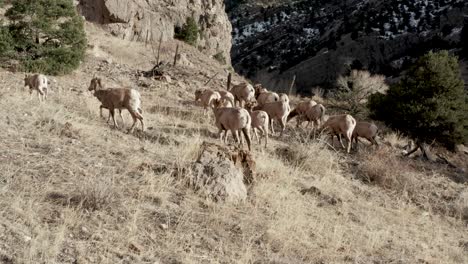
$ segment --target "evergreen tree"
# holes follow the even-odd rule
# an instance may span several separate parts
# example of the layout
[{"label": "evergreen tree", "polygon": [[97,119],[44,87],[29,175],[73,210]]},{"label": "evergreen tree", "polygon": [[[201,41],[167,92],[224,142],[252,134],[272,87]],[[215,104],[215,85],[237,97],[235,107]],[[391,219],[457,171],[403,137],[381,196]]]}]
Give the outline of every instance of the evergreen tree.
[{"label": "evergreen tree", "polygon": [[371,96],[368,104],[372,117],[383,121],[391,127],[416,140],[425,153],[423,144],[437,141],[450,149],[454,148],[456,144],[468,142],[468,97],[461,78],[457,58],[451,55],[446,51],[441,51],[436,53],[431,52],[421,57],[399,84],[391,86],[386,95],[378,94]]},{"label": "evergreen tree", "polygon": [[198,25],[193,17],[187,17],[186,22],[181,28],[176,28],[175,33],[175,38],[182,40],[191,45],[195,45],[197,43],[199,31]]},{"label": "evergreen tree", "polygon": [[10,21],[7,26],[2,26],[0,33],[0,46],[8,46],[13,52],[10,58],[18,59],[26,71],[41,72],[47,74],[64,74],[68,73],[79,66],[80,61],[83,59],[86,47],[86,36],[84,31],[83,20],[76,12],[71,0],[17,0],[12,2],[12,6],[6,11],[5,15]]}]

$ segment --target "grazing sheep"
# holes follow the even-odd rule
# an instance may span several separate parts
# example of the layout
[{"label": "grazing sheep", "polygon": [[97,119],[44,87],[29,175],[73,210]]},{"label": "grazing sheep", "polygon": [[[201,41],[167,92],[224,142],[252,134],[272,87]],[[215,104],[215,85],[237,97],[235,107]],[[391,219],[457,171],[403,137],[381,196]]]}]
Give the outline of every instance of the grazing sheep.
[{"label": "grazing sheep", "polygon": [[234,95],[230,92],[225,90],[219,89],[215,91],[217,91],[220,94],[221,98],[222,99],[226,101],[225,105],[228,105],[229,102],[232,106],[233,107],[235,103],[235,99]]},{"label": "grazing sheep", "polygon": [[221,99],[221,96],[219,92],[211,90],[212,89],[205,89],[203,90],[199,89],[195,91],[195,101],[196,101],[200,100],[204,109],[204,115],[206,115],[208,106],[209,107],[213,108],[213,103],[215,99]]},{"label": "grazing sheep", "polygon": [[242,108],[232,107],[222,107],[222,100],[218,99],[214,99],[214,105],[213,110],[215,117],[215,123],[219,130],[218,134],[221,141],[223,140],[222,133],[225,130],[224,142],[226,145],[227,135],[227,130],[230,130],[236,142],[242,144],[242,137],[239,132],[242,131],[246,139],[249,151],[251,150],[251,142],[250,133],[251,121],[251,117],[247,110]]},{"label": "grazing sheep", "polygon": [[243,107],[244,103],[247,102],[254,101],[255,99],[255,91],[252,85],[251,85],[247,83],[240,83],[242,84],[235,85],[231,88],[230,92],[234,95],[235,99],[235,106],[238,101],[240,107]]},{"label": "grazing sheep", "polygon": [[356,149],[358,146],[358,137],[362,137],[367,139],[370,143],[371,141],[371,146],[375,144],[375,145],[379,145],[376,139],[378,128],[374,123],[364,122],[357,122],[352,134],[352,139],[355,140]]},{"label": "grazing sheep", "polygon": [[265,146],[266,148],[268,143],[269,123],[269,117],[267,113],[265,111],[259,110],[254,111],[252,110],[255,105],[255,103],[250,102],[246,104],[246,108],[250,115],[252,120],[251,122],[251,126],[253,130],[254,134],[257,139],[259,144],[261,144],[261,140],[257,133],[257,129],[261,132],[263,137],[265,137]]},{"label": "grazing sheep", "polygon": [[328,128],[330,129],[331,135],[332,145],[335,134],[337,136],[342,147],[345,148],[344,144],[343,144],[341,139],[341,135],[345,136],[348,142],[347,153],[350,153],[352,141],[352,134],[354,129],[356,125],[356,120],[352,116],[347,114],[340,115],[330,116],[327,121],[323,125],[322,130]]},{"label": "grazing sheep", "polygon": [[48,92],[48,86],[47,88],[48,82],[47,77],[41,74],[26,75],[25,73],[24,82],[24,86],[27,87],[29,86],[30,98],[32,95],[33,90],[36,90],[38,93],[38,97],[40,101],[42,101],[46,100]]},{"label": "grazing sheep", "polygon": [[287,121],[288,122],[293,118],[297,116],[298,116],[297,121],[297,127],[301,126],[300,125],[304,120],[304,119],[303,115],[314,106],[318,104],[313,100],[307,100],[309,101],[305,101],[298,103],[296,107],[292,110],[288,116]]},{"label": "grazing sheep", "polygon": [[265,92],[269,91],[265,88],[262,88],[264,87],[260,84],[255,84],[254,87],[256,98],[260,93]]},{"label": "grazing sheep", "polygon": [[131,115],[133,119],[133,123],[129,131],[130,133],[133,132],[135,126],[138,118],[142,126],[142,131],[144,131],[144,125],[141,107],[141,97],[139,92],[136,89],[122,88],[98,89],[98,87],[103,88],[101,79],[96,77],[91,80],[90,85],[88,89],[90,91],[94,90],[94,96],[101,102],[100,111],[103,108],[109,109],[110,113],[112,117],[115,128],[118,128],[115,118],[114,114],[115,109],[127,109]]},{"label": "grazing sheep", "polygon": [[[313,134],[315,138],[316,131],[319,127],[321,123],[324,119],[325,113],[325,107],[321,104],[317,104],[308,109],[304,114],[304,115],[298,117],[298,119],[309,121],[306,127],[307,129],[312,122],[313,124]],[[300,121],[298,120],[298,122],[302,122]]]},{"label": "grazing sheep", "polygon": [[261,106],[259,105],[253,107],[253,110],[261,110],[265,111],[268,115],[269,117],[269,121],[272,133],[275,134],[275,132],[273,126],[273,120],[278,120],[280,123],[282,130],[280,136],[282,136],[286,126],[286,122],[290,109],[289,103],[287,103],[283,101],[279,101],[277,102],[267,103]]}]

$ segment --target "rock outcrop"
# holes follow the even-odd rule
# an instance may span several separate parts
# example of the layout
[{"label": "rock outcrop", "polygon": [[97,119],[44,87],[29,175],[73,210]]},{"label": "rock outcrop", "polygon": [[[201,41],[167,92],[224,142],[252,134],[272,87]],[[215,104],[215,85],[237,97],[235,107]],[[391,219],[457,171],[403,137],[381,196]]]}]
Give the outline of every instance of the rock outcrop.
[{"label": "rock outcrop", "polygon": [[211,199],[215,201],[240,202],[244,201],[247,197],[247,185],[252,183],[254,179],[253,175],[255,167],[255,163],[249,153],[242,150],[235,151],[231,151],[226,147],[211,143],[204,142],[199,156],[197,160],[193,165],[190,171],[187,175],[189,185],[201,195]]},{"label": "rock outcrop", "polygon": [[158,41],[161,35],[164,40],[173,39],[175,28],[183,25],[188,17],[193,17],[198,24],[200,29],[200,35],[197,44],[198,47],[211,55],[222,53],[230,65],[231,34],[232,28],[229,20],[225,12],[223,0],[79,0],[77,7],[83,16],[89,21],[96,23],[102,24],[113,34],[127,40],[144,41]]}]

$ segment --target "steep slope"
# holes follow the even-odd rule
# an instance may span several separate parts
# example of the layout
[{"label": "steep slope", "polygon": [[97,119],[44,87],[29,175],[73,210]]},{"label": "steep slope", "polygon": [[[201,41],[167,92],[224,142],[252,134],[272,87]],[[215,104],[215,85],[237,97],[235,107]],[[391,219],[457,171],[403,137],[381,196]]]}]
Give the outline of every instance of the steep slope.
[{"label": "steep slope", "polygon": [[335,82],[337,75],[342,74],[351,68],[363,68],[390,76],[396,76],[416,57],[431,49],[455,49],[460,47],[459,34],[463,25],[463,15],[468,13],[468,2],[462,0],[418,1],[399,0],[385,1],[358,1],[354,0],[342,1],[331,1],[316,0],[312,1],[275,1],[275,5],[268,5],[261,1],[250,1],[230,6],[230,16],[233,26],[233,41],[232,58],[234,68],[239,72],[270,87],[281,90],[286,88],[293,75],[297,73],[297,88],[303,93],[308,94],[313,86],[318,85],[330,86]]},{"label": "steep slope", "polygon": [[[346,155],[318,141],[311,141],[306,131],[289,128],[284,138],[273,137],[267,149],[254,145],[253,155],[257,163],[255,184],[250,188],[248,201],[240,204],[216,203],[201,197],[186,185],[186,171],[195,160],[203,141],[218,142],[212,116],[203,116],[201,108],[192,103],[195,89],[206,87],[219,88],[225,84],[224,68],[194,47],[178,43],[192,65],[167,68],[172,81],[158,81],[136,75],[136,71],[152,67],[151,48],[112,36],[95,25],[87,24],[90,49],[81,67],[71,75],[52,78],[52,93],[46,103],[41,104],[23,88],[23,74],[0,70],[0,108],[8,110],[0,117],[0,261],[7,263],[337,263],[468,263],[465,207],[468,196],[465,183],[453,181],[447,177],[450,167],[427,167],[423,162],[401,159],[394,149],[383,146],[380,151],[363,150],[362,154]],[[148,131],[131,134],[110,127],[99,115],[99,103],[86,89],[94,73],[102,77],[108,86],[126,85],[138,89],[142,93],[143,109]],[[162,60],[171,60],[177,41],[163,42]],[[125,126],[129,126],[130,116],[124,111]],[[206,86],[206,81],[217,73],[217,77]],[[234,76],[235,81],[243,80],[238,76]]]},{"label": "steep slope", "polygon": [[175,1],[171,0],[154,0],[150,1],[142,0],[133,0],[129,1],[115,0],[78,0],[78,9],[85,17],[89,21],[96,23],[102,24],[114,35],[126,40],[147,41],[159,41],[160,37],[165,41],[173,38],[175,28],[183,25],[188,17],[193,17],[198,24],[200,29],[200,36],[197,46],[211,56],[221,53],[226,59],[229,65],[230,60],[231,38],[231,25],[224,10],[224,4],[222,0],[203,0],[197,1],[179,0]]}]

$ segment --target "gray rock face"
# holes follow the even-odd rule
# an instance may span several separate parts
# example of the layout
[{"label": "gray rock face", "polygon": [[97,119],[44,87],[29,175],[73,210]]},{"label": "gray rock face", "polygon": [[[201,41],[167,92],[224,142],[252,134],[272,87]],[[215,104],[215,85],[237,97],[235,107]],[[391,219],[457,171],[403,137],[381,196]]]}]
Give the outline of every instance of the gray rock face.
[{"label": "gray rock face", "polygon": [[214,200],[214,201],[241,202],[247,198],[247,188],[244,182],[251,183],[253,171],[254,163],[250,156],[246,159],[244,151],[233,152],[223,146],[215,144],[203,142],[202,150],[197,160],[193,165],[191,171],[188,176],[189,185],[201,195]]},{"label": "gray rock face", "polygon": [[210,55],[214,55],[221,52],[230,64],[231,37],[232,26],[225,12],[223,0],[79,0],[77,7],[83,16],[89,21],[102,24],[113,34],[127,40],[144,41],[158,41],[162,33],[163,40],[173,39],[175,27],[183,25],[188,17],[192,16],[198,24],[200,29],[200,37],[196,45]]}]

